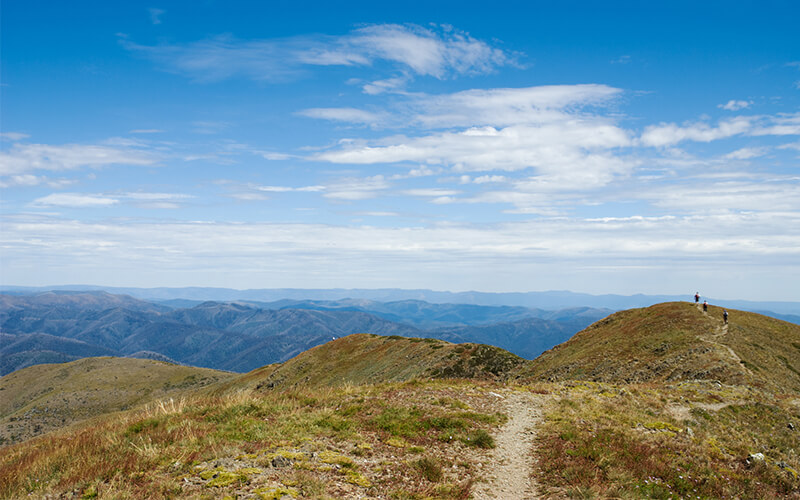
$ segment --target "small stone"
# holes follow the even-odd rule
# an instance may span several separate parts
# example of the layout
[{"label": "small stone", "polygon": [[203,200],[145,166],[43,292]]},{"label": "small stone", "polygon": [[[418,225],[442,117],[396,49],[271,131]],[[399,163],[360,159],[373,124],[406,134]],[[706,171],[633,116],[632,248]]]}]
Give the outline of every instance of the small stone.
[{"label": "small stone", "polygon": [[746,463],[750,466],[752,466],[757,463],[765,463],[766,460],[764,454],[759,452],[760,453],[754,453],[747,456]]},{"label": "small stone", "polygon": [[793,430],[795,429],[795,425],[791,422],[789,424],[788,422],[787,428],[791,430]]},{"label": "small stone", "polygon": [[285,457],[281,456],[276,456],[271,462],[271,463],[273,467],[278,468],[287,467],[292,465],[292,461],[289,459]]},{"label": "small stone", "polygon": [[784,461],[781,461],[776,464],[779,468],[784,469],[788,467],[788,463],[787,465]]},{"label": "small stone", "polygon": [[686,432],[687,436],[688,436],[691,438],[695,437],[694,436],[694,431],[689,427],[687,427]]}]

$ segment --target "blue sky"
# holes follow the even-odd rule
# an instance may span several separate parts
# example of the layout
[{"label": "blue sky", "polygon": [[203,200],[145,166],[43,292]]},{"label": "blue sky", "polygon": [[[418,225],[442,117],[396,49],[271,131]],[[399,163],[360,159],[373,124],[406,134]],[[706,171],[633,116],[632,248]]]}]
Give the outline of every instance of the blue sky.
[{"label": "blue sky", "polygon": [[796,2],[509,2],[491,6],[475,2],[240,2],[53,2],[8,0],[2,3],[2,40],[0,178],[2,283],[7,285],[216,286],[239,288],[428,288],[440,290],[525,291],[561,289],[592,293],[695,293],[722,298],[800,300],[800,40],[796,25],[800,10]]}]

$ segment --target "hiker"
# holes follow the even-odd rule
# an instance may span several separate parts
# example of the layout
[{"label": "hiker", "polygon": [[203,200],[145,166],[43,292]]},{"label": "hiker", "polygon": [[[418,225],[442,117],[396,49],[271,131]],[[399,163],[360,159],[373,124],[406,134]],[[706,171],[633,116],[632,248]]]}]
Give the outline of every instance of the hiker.
[{"label": "hiker", "polygon": [[695,296],[694,297],[696,305],[698,302],[699,304],[699,299],[700,297],[699,292],[696,292]]},{"label": "hiker", "polygon": [[708,305],[707,301],[704,301],[703,306],[703,312],[707,312],[708,306]]},{"label": "hiker", "polygon": [[723,310],[723,314],[724,324],[726,324],[727,326],[728,320],[728,314],[727,310]]}]

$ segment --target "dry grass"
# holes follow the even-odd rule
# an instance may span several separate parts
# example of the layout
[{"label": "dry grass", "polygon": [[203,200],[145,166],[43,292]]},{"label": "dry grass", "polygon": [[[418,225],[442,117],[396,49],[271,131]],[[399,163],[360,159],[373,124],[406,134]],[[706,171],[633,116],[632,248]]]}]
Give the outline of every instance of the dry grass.
[{"label": "dry grass", "polygon": [[[581,498],[599,497],[700,498],[800,498],[800,484],[795,471],[800,470],[800,436],[786,425],[800,418],[796,409],[768,395],[734,387],[723,387],[706,383],[692,383],[661,387],[653,385],[620,386],[574,382],[560,386],[557,401],[539,435],[540,465],[540,483],[550,487],[549,493]],[[758,452],[766,455],[766,463],[750,466],[745,462],[749,454]]]},{"label": "dry grass", "polygon": [[91,424],[72,431],[63,431],[5,448],[0,461],[0,496],[7,498],[75,492],[79,495],[133,498],[199,497],[232,495],[294,488],[299,495],[311,498],[346,497],[360,494],[388,498],[466,498],[476,470],[473,465],[482,452],[466,443],[475,436],[489,435],[505,418],[493,411],[494,398],[486,394],[495,386],[455,381],[415,382],[299,391],[255,393],[237,392],[221,396],[198,396],[163,400],[131,412],[96,419]]},{"label": "dry grass", "polygon": [[153,400],[170,396],[177,398],[184,392],[234,378],[235,374],[200,368],[181,366],[150,360],[119,358],[87,358],[69,363],[53,365],[37,365],[14,372],[0,379],[0,445],[13,443],[101,414],[128,409]]}]

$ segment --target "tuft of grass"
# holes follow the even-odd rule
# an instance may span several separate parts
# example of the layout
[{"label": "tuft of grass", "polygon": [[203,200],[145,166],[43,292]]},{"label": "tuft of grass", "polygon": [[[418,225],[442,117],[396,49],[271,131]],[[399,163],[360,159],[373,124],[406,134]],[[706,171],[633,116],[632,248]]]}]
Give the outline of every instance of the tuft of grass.
[{"label": "tuft of grass", "polygon": [[495,443],[494,438],[486,431],[482,429],[478,429],[461,440],[469,446],[471,446],[486,449],[495,448]]},{"label": "tuft of grass", "polygon": [[440,482],[444,476],[441,464],[437,459],[429,457],[424,457],[412,462],[412,465],[422,477],[431,482]]}]

